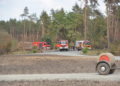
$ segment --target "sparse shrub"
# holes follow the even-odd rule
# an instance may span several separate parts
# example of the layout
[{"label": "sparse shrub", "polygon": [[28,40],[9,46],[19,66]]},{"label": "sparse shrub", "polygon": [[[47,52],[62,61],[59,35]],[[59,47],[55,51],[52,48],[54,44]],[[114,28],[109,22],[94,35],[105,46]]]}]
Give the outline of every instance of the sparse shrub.
[{"label": "sparse shrub", "polygon": [[82,51],[83,55],[84,54],[88,53],[89,49],[87,48],[83,48]]},{"label": "sparse shrub", "polygon": [[10,52],[12,48],[12,42],[10,42],[6,45],[5,49],[6,53]]},{"label": "sparse shrub", "polygon": [[32,50],[32,53],[37,53],[37,50]]},{"label": "sparse shrub", "polygon": [[32,53],[37,53],[38,49],[37,50],[37,46],[33,46],[32,49]]}]

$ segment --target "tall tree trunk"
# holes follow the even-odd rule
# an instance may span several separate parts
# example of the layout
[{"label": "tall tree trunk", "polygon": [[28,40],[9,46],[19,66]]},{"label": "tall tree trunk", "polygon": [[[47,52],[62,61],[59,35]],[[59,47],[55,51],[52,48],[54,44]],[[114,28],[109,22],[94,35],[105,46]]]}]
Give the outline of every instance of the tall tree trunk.
[{"label": "tall tree trunk", "polygon": [[39,41],[39,31],[37,31],[37,35],[36,40]]},{"label": "tall tree trunk", "polygon": [[31,41],[32,41],[31,39],[32,35],[31,37],[31,32],[32,22],[30,21],[28,34],[28,40]]},{"label": "tall tree trunk", "polygon": [[116,15],[115,17],[115,26],[114,37],[114,41],[118,40],[117,39],[117,34],[118,24],[118,20]]},{"label": "tall tree trunk", "polygon": [[41,38],[44,38],[45,34],[45,29],[44,24],[45,23],[41,22],[42,26],[42,31]]},{"label": "tall tree trunk", "polygon": [[31,35],[32,38],[33,43],[35,40],[35,31],[36,30],[32,29],[32,37]]},{"label": "tall tree trunk", "polygon": [[112,1],[107,0],[107,16],[108,14],[107,23],[107,30],[108,44],[108,48],[110,48],[110,43],[115,41],[119,40],[119,36],[120,38],[119,33],[120,35],[119,31],[119,27],[118,24],[119,26],[118,22],[120,21],[118,21],[116,13],[118,4],[117,5],[116,0],[110,0]]},{"label": "tall tree trunk", "polygon": [[87,32],[88,28],[87,23],[87,8],[88,0],[85,0],[85,4],[84,17],[84,40],[87,40]]},{"label": "tall tree trunk", "polygon": [[25,19],[24,21],[24,25],[23,36],[23,44],[22,42],[23,52],[25,50],[24,46],[25,40],[25,26],[26,28],[25,23]]},{"label": "tall tree trunk", "polygon": [[11,39],[13,37],[12,34],[12,30],[10,26],[10,32],[9,32],[11,36]]},{"label": "tall tree trunk", "polygon": [[109,18],[109,2],[107,0],[107,35],[108,47],[109,50],[110,46],[110,32],[109,27],[110,29],[109,21],[110,23]]},{"label": "tall tree trunk", "polygon": [[119,21],[117,13],[118,12],[117,9],[118,11],[118,6],[116,7],[115,20],[115,26],[114,37],[114,41],[120,40],[120,31],[119,28],[120,30],[119,25]]}]

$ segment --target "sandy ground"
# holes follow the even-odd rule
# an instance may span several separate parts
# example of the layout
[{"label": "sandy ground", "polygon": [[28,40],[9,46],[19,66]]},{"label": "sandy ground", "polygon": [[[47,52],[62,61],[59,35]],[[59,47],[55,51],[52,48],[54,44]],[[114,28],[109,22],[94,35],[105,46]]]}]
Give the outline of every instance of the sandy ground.
[{"label": "sandy ground", "polygon": [[[96,58],[95,56],[91,57],[87,56],[68,56],[48,55],[34,55],[30,56],[18,55],[14,56],[12,55],[9,55],[5,56],[0,56],[0,75],[13,74],[61,74],[68,73],[66,74],[77,73],[96,73],[95,68],[96,62]],[[107,86],[105,85],[112,86],[119,86],[120,82],[120,81],[107,81],[89,80],[67,80],[63,81],[55,80],[51,81],[47,80],[43,80],[43,81],[38,80],[36,81],[0,81],[0,86]],[[119,74],[120,70],[116,70],[115,75],[118,74]],[[116,63],[119,67],[120,64],[120,61],[116,61]],[[119,77],[118,75],[117,77]],[[113,75],[114,77],[114,74]]]},{"label": "sandy ground", "polygon": [[[49,55],[35,56],[24,56],[18,55],[16,56],[10,55],[6,56],[0,56],[0,74],[52,74],[61,73],[59,74],[64,73],[95,73],[96,71],[95,72],[96,60],[96,56],[91,57],[87,56],[61,56],[53,55],[47,56]],[[116,63],[119,67],[120,64],[120,61],[116,61]],[[120,71],[115,71],[118,72]]]},{"label": "sandy ground", "polygon": [[46,56],[42,55],[44,56],[14,56],[10,55],[12,56],[1,56],[0,59],[0,74],[46,74],[51,73],[49,74],[54,73],[93,73],[95,72],[96,58],[92,57],[91,58],[82,56],[81,57],[71,56],[55,56],[57,55]]}]

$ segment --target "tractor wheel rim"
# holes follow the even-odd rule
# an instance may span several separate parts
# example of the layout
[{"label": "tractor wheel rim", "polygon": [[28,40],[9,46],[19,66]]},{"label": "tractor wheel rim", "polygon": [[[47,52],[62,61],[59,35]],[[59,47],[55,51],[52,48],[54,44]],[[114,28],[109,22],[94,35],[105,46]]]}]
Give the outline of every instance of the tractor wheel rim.
[{"label": "tractor wheel rim", "polygon": [[107,69],[103,66],[101,68],[102,73],[103,72]]}]

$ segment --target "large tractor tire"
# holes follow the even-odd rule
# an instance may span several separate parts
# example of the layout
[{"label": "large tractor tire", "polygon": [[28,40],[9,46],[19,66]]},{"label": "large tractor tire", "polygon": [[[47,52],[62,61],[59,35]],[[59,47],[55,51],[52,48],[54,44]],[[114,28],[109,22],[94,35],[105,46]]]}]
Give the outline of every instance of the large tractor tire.
[{"label": "large tractor tire", "polygon": [[114,73],[116,68],[116,64],[113,64],[112,68],[109,73],[109,74],[113,74]]},{"label": "large tractor tire", "polygon": [[[106,63],[100,63],[96,66],[98,67],[96,68],[98,73],[101,75],[106,75],[110,74],[110,66]],[[112,72],[112,71],[111,70],[111,72]]]}]

